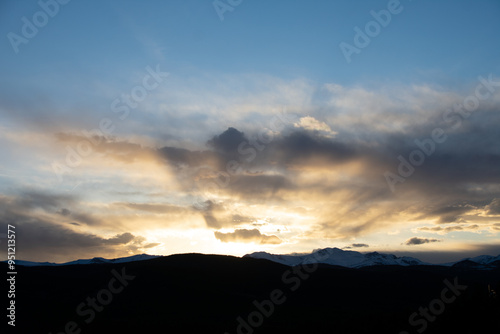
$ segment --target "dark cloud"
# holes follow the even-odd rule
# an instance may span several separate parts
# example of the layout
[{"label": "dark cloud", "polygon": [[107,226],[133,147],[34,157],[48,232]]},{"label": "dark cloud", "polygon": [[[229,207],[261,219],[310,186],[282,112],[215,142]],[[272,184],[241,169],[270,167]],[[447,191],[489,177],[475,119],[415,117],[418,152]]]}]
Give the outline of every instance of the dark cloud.
[{"label": "dark cloud", "polygon": [[331,163],[341,163],[362,156],[359,145],[349,145],[333,139],[319,136],[304,130],[295,130],[283,135],[276,134],[265,137],[257,135],[249,137],[235,128],[231,127],[219,135],[215,136],[207,142],[208,151],[193,151],[178,147],[164,147],[158,150],[160,155],[173,164],[183,164],[190,167],[196,167],[221,168],[217,171],[232,173],[234,171],[226,165],[231,160],[239,165],[233,169],[239,172],[247,172],[251,169],[261,168],[265,171],[270,168],[284,170],[296,164],[301,165],[311,163],[310,158],[316,158]]},{"label": "dark cloud", "polygon": [[288,135],[277,139],[271,146],[272,155],[276,161],[282,164],[287,164],[294,163],[303,164],[311,161],[312,158],[321,158],[326,160],[331,163],[340,163],[354,158],[359,154],[357,151],[357,145],[348,145],[336,140],[317,136],[305,131],[295,131]]},{"label": "dark cloud", "polygon": [[470,205],[456,205],[454,206],[444,206],[437,209],[431,212],[430,215],[439,217],[439,221],[442,223],[452,223],[458,221],[462,215],[477,208]]},{"label": "dark cloud", "polygon": [[215,136],[210,140],[207,143],[208,146],[213,148],[217,151],[228,153],[232,153],[236,152],[240,144],[244,143],[247,139],[243,133],[232,127],[230,127],[221,134]]},{"label": "dark cloud", "polygon": [[500,198],[496,198],[492,200],[490,204],[485,207],[485,210],[486,208],[488,214],[493,215],[500,215]]},{"label": "dark cloud", "polygon": [[64,195],[27,191],[19,191],[13,196],[3,198],[6,211],[21,212],[25,213],[40,209],[50,214],[54,213],[73,221],[72,224],[80,225],[79,222],[87,225],[99,225],[101,220],[89,214],[82,213],[69,209],[63,206],[76,205],[76,197],[69,195]]},{"label": "dark cloud", "polygon": [[234,232],[224,233],[217,231],[214,232],[215,237],[219,240],[223,242],[255,242],[261,244],[279,244],[283,241],[275,235],[267,235],[263,234],[257,229],[247,230],[249,229],[236,229]]},{"label": "dark cloud", "polygon": [[219,155],[213,152],[209,151],[191,151],[183,148],[171,147],[164,147],[158,150],[159,154],[171,164],[174,166],[179,167],[185,166],[192,167],[197,167],[206,166],[212,168],[222,168],[223,164]]},{"label": "dark cloud", "polygon": [[[75,254],[75,256],[86,257],[103,256],[103,254],[115,254],[121,257],[129,251],[134,252],[147,247],[154,247],[149,244],[145,244],[145,239],[128,232],[119,233],[111,237],[105,237],[90,233],[71,229],[70,225],[79,227],[83,224],[105,225],[100,219],[84,214],[75,214],[74,210],[60,207],[76,200],[67,196],[27,192],[20,192],[14,197],[3,196],[0,202],[0,222],[16,226],[18,250],[18,258],[25,260],[45,261],[49,259],[73,260],[67,258],[68,254]],[[44,210],[44,214],[40,214],[40,209]],[[68,219],[75,220],[81,222],[68,221]]]},{"label": "dark cloud", "polygon": [[103,222],[99,219],[89,214],[81,213],[75,210],[71,210],[66,207],[76,205],[77,201],[74,196],[30,191],[19,191],[13,196],[4,196],[2,205],[8,213],[15,214],[20,213],[28,217],[30,213],[38,209],[42,210],[49,214],[56,214],[62,216],[63,221],[79,225],[80,223],[88,225],[98,225]]},{"label": "dark cloud", "polygon": [[194,207],[197,210],[201,213],[204,219],[207,226],[207,227],[211,228],[218,229],[222,227],[222,225],[214,215],[214,211],[215,212],[224,210],[218,205],[211,200],[207,200],[201,203],[197,203],[198,205]]},{"label": "dark cloud", "polygon": [[217,219],[210,213],[206,213],[208,214],[204,214],[203,217],[206,223],[207,227],[217,229],[222,227],[222,226]]},{"label": "dark cloud", "polygon": [[360,243],[355,243],[351,245],[352,247],[356,248],[365,247],[369,247],[369,245],[368,244]]},{"label": "dark cloud", "polygon": [[23,191],[17,193],[15,197],[5,198],[6,201],[10,202],[11,206],[16,207],[22,208],[25,210],[30,210],[39,208],[48,211],[57,211],[62,205],[74,203],[74,196],[60,195],[30,191]]},{"label": "dark cloud", "polygon": [[219,229],[225,227],[233,227],[238,225],[251,223],[259,219],[255,217],[241,215],[241,214],[232,212],[230,209],[226,208],[223,203],[218,203],[208,200],[207,201],[199,203],[193,208],[200,213],[203,217],[205,221],[207,227],[215,229]]},{"label": "dark cloud", "polygon": [[104,241],[105,244],[113,245],[126,244],[133,240],[135,237],[131,233],[125,232],[127,233],[118,234],[112,238],[106,239]]},{"label": "dark cloud", "polygon": [[73,212],[68,217],[81,224],[96,226],[100,225],[104,222],[101,219],[95,216],[90,214]]},{"label": "dark cloud", "polygon": [[369,245],[368,244],[360,243],[355,243],[348,246],[342,248],[344,249],[348,249],[359,248],[369,247]]},{"label": "dark cloud", "polygon": [[[18,255],[20,259],[29,260],[33,259],[44,260],[48,258],[63,258],[70,254],[78,254],[81,256],[102,256],[102,254],[119,253],[123,253],[125,249],[121,248],[132,242],[137,237],[128,232],[116,235],[110,238],[101,237],[94,234],[78,232],[53,223],[44,219],[20,215],[11,215],[6,218],[12,225],[16,226],[16,231],[20,236],[17,241],[19,248]],[[7,217],[3,216],[2,220]]]},{"label": "dark cloud", "polygon": [[[150,243],[144,244],[145,241],[146,243],[146,238],[145,238],[141,236],[135,236],[131,235],[132,237],[128,243],[127,244],[127,248],[129,251],[136,252],[140,249],[145,249],[155,247],[161,244],[162,243]],[[121,235],[122,239],[124,234],[125,235],[125,239],[131,237],[127,235],[131,233],[125,233]]]},{"label": "dark cloud", "polygon": [[421,200],[424,205],[416,206],[420,214],[415,220],[435,220],[439,224],[446,224],[455,223],[459,224],[474,223],[481,220],[484,213],[494,215],[498,215],[491,211],[495,209],[495,202],[488,198],[482,194],[474,195],[463,192],[457,192],[444,194],[441,192],[438,197],[432,194],[428,194],[429,198],[427,201]]},{"label": "dark cloud", "polygon": [[293,188],[292,182],[282,175],[258,175],[242,175],[234,176],[230,185],[230,191],[236,194],[248,196],[256,195],[265,196],[274,195],[277,191],[285,189],[289,190]]},{"label": "dark cloud", "polygon": [[57,212],[63,216],[69,216],[71,213],[71,211],[65,208],[63,208],[59,211]]},{"label": "dark cloud", "polygon": [[407,245],[418,245],[427,243],[440,242],[441,240],[430,238],[431,239],[427,238],[413,237],[407,240],[406,240],[404,244]]},{"label": "dark cloud", "polygon": [[[258,136],[247,137],[244,133],[234,128],[229,128],[221,134],[216,136],[207,142],[208,151],[191,151],[186,149],[173,147],[165,147],[158,150],[159,155],[168,161],[170,165],[178,166],[177,178],[187,191],[200,190],[206,198],[204,200],[215,198],[219,195],[226,193],[240,196],[245,199],[253,199],[258,202],[267,201],[281,191],[292,192],[296,186],[290,176],[292,170],[306,166],[312,167],[341,164],[361,157],[360,149],[307,131],[294,129],[283,135],[277,134],[268,137]],[[334,185],[322,183],[316,189],[325,189]],[[209,222],[213,226],[213,218]]]}]

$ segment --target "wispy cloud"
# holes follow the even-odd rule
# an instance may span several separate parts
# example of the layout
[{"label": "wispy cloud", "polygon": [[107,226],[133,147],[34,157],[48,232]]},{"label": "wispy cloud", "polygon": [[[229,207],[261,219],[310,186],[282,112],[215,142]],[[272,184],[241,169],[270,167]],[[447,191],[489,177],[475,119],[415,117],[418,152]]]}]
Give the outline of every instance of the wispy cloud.
[{"label": "wispy cloud", "polygon": [[279,244],[282,242],[279,237],[273,235],[269,235],[261,234],[258,229],[246,230],[248,229],[237,229],[233,232],[226,233],[215,231],[214,234],[217,239],[223,242],[255,242],[261,244]]}]

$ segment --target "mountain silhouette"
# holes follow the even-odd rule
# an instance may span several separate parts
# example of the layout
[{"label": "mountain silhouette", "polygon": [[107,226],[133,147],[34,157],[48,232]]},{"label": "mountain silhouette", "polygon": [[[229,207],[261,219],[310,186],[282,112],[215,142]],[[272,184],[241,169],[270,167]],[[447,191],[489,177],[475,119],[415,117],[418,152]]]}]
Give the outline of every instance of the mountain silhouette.
[{"label": "mountain silhouette", "polygon": [[[291,266],[257,258],[194,254],[179,254],[130,262],[106,262],[68,265],[18,266],[16,282],[16,330],[20,333],[94,333],[246,333],[415,333],[425,325],[425,333],[494,333],[500,331],[500,304],[498,298],[492,298],[491,289],[497,291],[500,287],[500,266],[486,270],[463,266],[399,265],[379,265],[351,268],[318,263],[307,263]],[[412,325],[408,319],[422,307],[439,313],[431,322],[417,314]],[[8,272],[6,263],[2,263],[4,272]],[[454,302],[442,303],[443,297]],[[438,310],[441,302],[445,310]]]}]

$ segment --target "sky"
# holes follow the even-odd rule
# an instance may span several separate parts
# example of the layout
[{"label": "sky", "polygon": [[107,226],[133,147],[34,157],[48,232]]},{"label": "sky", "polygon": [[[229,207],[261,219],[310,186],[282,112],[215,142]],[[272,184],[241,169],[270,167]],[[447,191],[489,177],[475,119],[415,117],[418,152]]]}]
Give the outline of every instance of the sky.
[{"label": "sky", "polygon": [[500,254],[500,115],[500,3],[496,0],[389,0],[363,1],[215,0],[129,1],[8,0],[0,2],[0,242],[5,255],[8,224],[16,228],[16,257],[23,260],[61,262],[98,256],[113,258],[143,253],[163,255],[192,252],[241,256],[256,251],[284,254],[309,252],[326,247],[414,256],[435,264],[483,254]]}]

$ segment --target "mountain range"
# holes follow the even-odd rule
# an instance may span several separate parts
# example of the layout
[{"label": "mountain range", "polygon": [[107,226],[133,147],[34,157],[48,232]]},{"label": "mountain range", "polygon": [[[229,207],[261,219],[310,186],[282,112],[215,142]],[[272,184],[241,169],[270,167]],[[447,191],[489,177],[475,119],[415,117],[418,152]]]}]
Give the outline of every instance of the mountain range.
[{"label": "mountain range", "polygon": [[[416,258],[407,256],[399,257],[392,254],[387,254],[375,252],[364,253],[336,248],[326,248],[315,250],[308,254],[272,254],[265,252],[256,252],[242,256],[258,259],[263,259],[282,264],[290,267],[307,264],[319,263],[350,268],[358,268],[370,266],[383,266],[392,265],[405,266],[434,265],[422,261]],[[108,259],[97,257],[90,259],[82,259],[65,263],[37,262],[16,260],[16,265],[31,266],[52,266],[75,265],[107,263],[125,263],[153,259],[162,256],[156,255],[140,254],[127,257]],[[500,266],[500,256],[483,255],[475,257],[463,259],[459,261],[441,264],[437,265],[446,266],[451,266],[472,268],[479,269],[490,269]]]},{"label": "mountain range", "polygon": [[[410,258],[399,258],[388,254],[347,252],[337,249],[323,249],[310,254],[276,255],[261,253],[240,257],[222,255],[180,254],[167,256],[141,255],[109,260],[101,258],[74,261],[63,264],[33,264],[16,266],[15,284],[4,279],[4,291],[15,291],[16,326],[4,333],[91,333],[95,334],[159,332],[166,333],[250,334],[313,333],[322,334],[415,333],[500,333],[500,300],[494,292],[500,291],[500,266],[484,269],[498,262],[498,257],[483,256],[464,260],[448,266],[427,265]],[[8,263],[2,262],[0,268],[5,273],[9,271]],[[328,262],[315,266],[305,265],[311,261]],[[280,259],[285,264],[264,258]]]},{"label": "mountain range", "polygon": [[[387,254],[375,252],[366,253],[344,250],[337,248],[326,248],[316,250],[309,254],[292,254],[284,255],[272,254],[265,252],[257,252],[245,255],[245,257],[249,257],[268,260],[290,266],[294,266],[313,263],[320,263],[351,268],[358,268],[370,266],[383,265],[416,266],[414,265],[434,265],[422,261],[413,257],[398,257],[392,254]],[[500,255],[495,257],[490,255],[483,255],[472,258],[466,258],[459,261],[441,264],[436,264],[443,266],[473,266],[477,269],[487,269],[496,267],[500,265]]]},{"label": "mountain range", "polygon": [[100,257],[95,257],[91,259],[81,259],[64,263],[41,262],[37,262],[20,260],[16,260],[15,263],[16,265],[29,266],[56,266],[75,265],[94,264],[109,263],[107,264],[118,263],[125,263],[139,261],[147,260],[159,257],[162,257],[158,255],[138,254],[133,256],[111,259],[107,259]]}]

